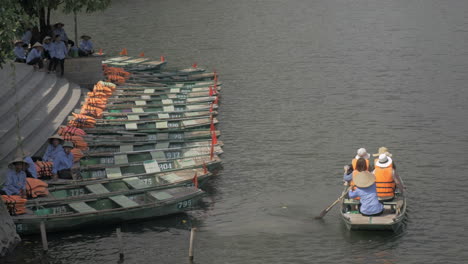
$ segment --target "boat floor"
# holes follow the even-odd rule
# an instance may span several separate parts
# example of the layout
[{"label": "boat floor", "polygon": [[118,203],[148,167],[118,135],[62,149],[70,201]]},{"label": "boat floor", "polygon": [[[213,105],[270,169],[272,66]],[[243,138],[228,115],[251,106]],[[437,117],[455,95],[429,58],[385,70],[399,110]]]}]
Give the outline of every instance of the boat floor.
[{"label": "boat floor", "polygon": [[368,224],[377,225],[390,225],[395,223],[393,220],[397,215],[394,210],[387,208],[385,208],[384,212],[382,215],[378,216],[363,216],[362,214],[358,213],[345,213],[344,215],[349,218],[350,223],[353,225],[370,225]]}]

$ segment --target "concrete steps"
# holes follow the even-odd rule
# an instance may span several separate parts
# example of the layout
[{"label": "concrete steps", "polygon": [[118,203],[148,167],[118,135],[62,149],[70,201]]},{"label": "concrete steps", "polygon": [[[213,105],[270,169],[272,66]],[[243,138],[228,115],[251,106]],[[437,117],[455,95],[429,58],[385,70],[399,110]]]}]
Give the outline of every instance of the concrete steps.
[{"label": "concrete steps", "polygon": [[[72,111],[78,103],[81,95],[81,91],[78,85],[71,83],[66,78],[60,78],[53,74],[48,74],[41,72],[28,72],[26,69],[16,76],[24,80],[17,80],[17,96],[19,104],[20,130],[20,134],[23,139],[23,143],[24,149],[35,153],[43,146],[47,138],[52,135]],[[17,142],[17,135],[15,109],[15,100],[11,97],[4,97],[4,95],[12,91],[7,91],[0,99],[0,173],[5,170],[8,163],[16,154]],[[5,82],[5,80],[0,79],[0,81]],[[3,177],[0,177],[1,183]]]}]

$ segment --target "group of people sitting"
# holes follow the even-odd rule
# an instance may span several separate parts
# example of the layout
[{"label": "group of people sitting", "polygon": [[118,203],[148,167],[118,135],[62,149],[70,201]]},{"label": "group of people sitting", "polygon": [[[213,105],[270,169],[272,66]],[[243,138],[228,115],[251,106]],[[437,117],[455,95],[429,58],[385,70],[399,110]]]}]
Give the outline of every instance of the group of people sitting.
[{"label": "group of people sitting", "polygon": [[373,167],[369,160],[370,156],[364,148],[358,149],[357,154],[352,161],[351,166],[347,165],[344,168],[344,181],[350,188],[348,195],[351,198],[360,200],[359,212],[365,216],[376,216],[381,215],[384,211],[383,201],[388,201],[394,199],[396,189],[402,192],[404,188],[401,180],[396,173],[396,168],[392,159],[392,155],[386,147],[380,147],[377,154],[373,154],[374,157],[379,157],[374,160]]},{"label": "group of people sitting", "polygon": [[[30,153],[25,153],[25,157],[18,157],[9,163],[6,182],[3,184],[3,188],[0,191],[0,195],[17,195],[26,197],[27,178],[31,178],[38,179],[38,173],[35,164]],[[71,169],[73,165],[73,155],[71,152],[74,146],[72,142],[64,141],[62,137],[58,135],[54,135],[48,139],[48,146],[42,158],[43,161],[49,161],[53,162],[52,177],[53,180],[62,179],[72,179],[72,174]]]},{"label": "group of people sitting", "polygon": [[48,59],[49,63],[48,68],[48,73],[55,72],[58,65],[60,65],[61,75],[62,77],[64,73],[64,61],[67,56],[75,57],[80,56],[88,56],[94,53],[93,45],[91,41],[90,42],[91,37],[87,35],[82,35],[79,47],[76,47],[74,42],[68,39],[68,37],[63,27],[64,23],[56,23],[49,35],[44,38],[42,42],[38,41],[33,44],[29,50],[32,34],[29,28],[20,40],[16,41],[14,50],[15,58],[15,62],[27,63],[28,65],[32,65],[36,68],[42,69],[44,64],[43,61]]}]

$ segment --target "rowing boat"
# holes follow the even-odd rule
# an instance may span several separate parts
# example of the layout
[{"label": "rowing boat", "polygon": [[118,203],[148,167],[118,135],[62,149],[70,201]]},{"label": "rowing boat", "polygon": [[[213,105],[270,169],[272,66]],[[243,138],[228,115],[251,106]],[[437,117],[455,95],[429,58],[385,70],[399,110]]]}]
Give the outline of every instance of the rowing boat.
[{"label": "rowing boat", "polygon": [[148,58],[135,57],[125,56],[121,56],[117,57],[109,58],[101,63],[115,67],[120,67],[125,69],[128,71],[157,71],[161,69],[167,62],[162,60],[152,60]]},{"label": "rowing boat", "polygon": [[379,216],[364,216],[357,211],[357,207],[359,204],[359,200],[351,199],[343,199],[341,206],[341,217],[348,229],[353,230],[381,230],[396,231],[400,229],[405,218],[406,214],[406,197],[401,193],[396,192],[394,199],[389,201],[382,201],[384,208],[384,213]]},{"label": "rowing boat", "polygon": [[216,111],[199,111],[197,112],[173,113],[163,113],[165,114],[159,113],[107,113],[104,119],[96,119],[96,125],[105,124],[116,124],[121,122],[124,123],[138,121],[156,121],[176,119],[181,119],[181,120],[207,116],[214,115],[214,116],[218,114]]},{"label": "rowing boat", "polygon": [[122,105],[115,107],[111,107],[107,112],[103,112],[103,116],[107,116],[109,112],[110,113],[160,113],[162,114],[167,113],[167,114],[171,113],[175,113],[196,112],[210,110],[216,110],[219,106],[216,104],[211,104],[207,103],[196,104],[180,105],[171,105],[149,106],[144,106],[146,107],[131,105]]},{"label": "rowing boat", "polygon": [[82,199],[71,200],[44,205],[27,205],[27,213],[22,215],[12,216],[17,232],[21,234],[34,234],[40,232],[40,225],[43,223],[47,232],[54,232],[64,230],[76,229],[91,225],[93,226],[104,225],[126,221],[149,218],[173,214],[192,209],[202,197],[204,192],[196,187],[177,187],[168,189],[156,190],[138,191],[125,194],[106,196],[84,200]]}]

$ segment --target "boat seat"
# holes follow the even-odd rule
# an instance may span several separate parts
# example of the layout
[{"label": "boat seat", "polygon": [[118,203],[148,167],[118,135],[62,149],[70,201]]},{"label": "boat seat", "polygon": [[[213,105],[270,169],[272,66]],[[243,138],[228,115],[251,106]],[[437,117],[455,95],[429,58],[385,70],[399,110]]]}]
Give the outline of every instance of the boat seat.
[{"label": "boat seat", "polygon": [[130,178],[124,178],[123,181],[124,181],[133,188],[136,189],[141,189],[150,187],[150,186],[146,184],[137,177],[132,177]]},{"label": "boat seat", "polygon": [[102,194],[109,193],[109,189],[108,191],[102,184],[93,184],[91,185],[87,185],[86,188],[91,192],[94,194]]},{"label": "boat seat", "polygon": [[344,204],[349,205],[359,205],[360,203],[360,201],[359,200],[351,199],[344,199]]},{"label": "boat seat", "polygon": [[158,200],[160,200],[160,201],[169,199],[173,197],[174,196],[170,194],[165,192],[159,191],[151,191],[153,192],[149,192],[149,194]]},{"label": "boat seat", "polygon": [[97,212],[97,210],[91,207],[87,204],[84,202],[73,202],[75,203],[70,203],[69,206],[76,211],[80,213],[84,213]]},{"label": "boat seat", "polygon": [[160,142],[156,144],[156,149],[168,149],[169,147],[170,142]]},{"label": "boat seat", "polygon": [[132,200],[127,197],[123,195],[118,195],[116,196],[112,196],[108,198],[110,199],[122,207],[126,208],[131,207],[138,206],[138,204]]}]

